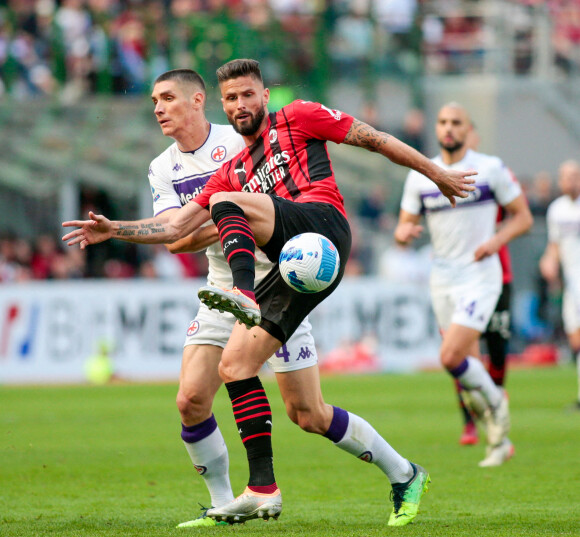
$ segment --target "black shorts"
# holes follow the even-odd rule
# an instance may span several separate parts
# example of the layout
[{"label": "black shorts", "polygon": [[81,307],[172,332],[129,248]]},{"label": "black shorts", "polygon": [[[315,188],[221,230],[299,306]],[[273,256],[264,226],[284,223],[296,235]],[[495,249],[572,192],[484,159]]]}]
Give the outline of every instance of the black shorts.
[{"label": "black shorts", "polygon": [[494,311],[484,334],[498,333],[505,339],[509,339],[510,335],[511,323],[510,305],[511,301],[511,283],[504,283],[502,289],[501,293]]},{"label": "black shorts", "polygon": [[[332,293],[341,281],[350,252],[352,239],[349,223],[343,215],[331,204],[313,202],[309,203],[296,203],[277,196],[271,196],[275,209],[275,223],[273,235],[269,242],[260,248],[275,265],[257,287],[255,292],[257,301],[260,306],[262,317],[261,327],[274,337],[285,343],[308,314],[321,302]],[[296,235],[308,232],[314,232],[325,236],[333,242],[337,249],[340,257],[340,267],[334,283],[322,292],[310,294],[298,292],[287,285],[280,274],[278,265],[279,255],[286,242]]]}]

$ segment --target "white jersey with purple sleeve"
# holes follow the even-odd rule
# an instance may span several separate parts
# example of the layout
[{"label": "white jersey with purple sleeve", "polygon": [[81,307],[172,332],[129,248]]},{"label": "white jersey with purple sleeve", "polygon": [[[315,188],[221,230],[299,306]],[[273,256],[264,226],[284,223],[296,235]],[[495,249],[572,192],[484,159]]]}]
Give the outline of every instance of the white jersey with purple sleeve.
[{"label": "white jersey with purple sleeve", "polygon": [[411,214],[424,214],[431,238],[433,250],[433,260],[431,276],[431,285],[435,287],[468,283],[501,282],[502,277],[500,261],[497,254],[476,262],[473,256],[477,248],[495,234],[498,205],[506,206],[521,194],[521,187],[504,163],[499,158],[468,150],[462,160],[450,165],[445,164],[440,156],[433,158],[433,162],[445,169],[464,170],[472,169],[478,172],[475,178],[475,191],[469,193],[468,198],[456,198],[456,208],[452,208],[451,204],[430,179],[415,171],[411,171],[407,177],[400,208]]},{"label": "white jersey with purple sleeve", "polygon": [[547,211],[548,242],[557,244],[563,272],[565,289],[563,306],[565,330],[568,334],[580,328],[580,196],[574,200],[566,195],[558,198],[552,202]]},{"label": "white jersey with purple sleeve", "polygon": [[[172,208],[180,208],[201,192],[208,179],[224,164],[246,147],[242,138],[230,125],[211,124],[208,137],[202,146],[192,152],[182,152],[175,142],[151,162],[148,175],[153,199],[153,210],[155,217]],[[208,283],[222,287],[232,287],[231,271],[223,255],[221,247],[218,241],[207,248],[206,253],[209,262]],[[261,251],[256,250],[256,279],[261,280],[273,266]]]}]

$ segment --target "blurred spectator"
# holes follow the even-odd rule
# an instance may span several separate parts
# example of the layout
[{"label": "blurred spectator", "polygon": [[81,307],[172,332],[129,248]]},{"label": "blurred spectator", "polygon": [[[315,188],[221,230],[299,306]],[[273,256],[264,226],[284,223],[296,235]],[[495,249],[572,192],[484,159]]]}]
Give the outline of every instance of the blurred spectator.
[{"label": "blurred spectator", "polygon": [[345,276],[358,276],[372,273],[374,266],[374,246],[365,226],[356,218],[351,218],[350,221],[352,236],[352,245],[350,255],[345,268]]},{"label": "blurred spectator", "polygon": [[408,34],[413,26],[417,8],[417,0],[374,0],[374,9],[375,15],[378,21],[385,29],[389,35],[400,36]]},{"label": "blurred spectator", "polygon": [[388,194],[388,187],[384,184],[379,184],[372,187],[370,191],[363,196],[360,202],[357,213],[359,219],[362,226],[371,230],[377,231],[385,229],[386,221],[386,205]]},{"label": "blurred spectator", "polygon": [[121,76],[124,82],[124,91],[130,94],[142,92],[147,86],[147,61],[148,45],[143,11],[146,7],[140,2],[134,0],[128,2],[127,7],[116,17],[111,26],[111,34],[113,41],[113,45],[118,61]]},{"label": "blurred spectator", "polygon": [[132,278],[135,274],[135,268],[129,263],[123,260],[113,258],[105,260],[103,267],[103,277],[110,279],[127,279]]},{"label": "blurred spectator", "polygon": [[449,14],[444,20],[442,41],[440,45],[441,51],[446,59],[446,73],[463,73],[467,72],[480,71],[482,64],[485,51],[483,39],[483,27],[481,18],[477,17],[467,17],[460,11]]},{"label": "blurred spectator", "polygon": [[0,282],[9,282],[14,281],[17,268],[15,249],[15,238],[12,234],[8,233],[0,237]]},{"label": "blurred spectator", "polygon": [[64,48],[66,72],[66,77],[63,97],[66,102],[74,102],[87,92],[88,76],[92,69],[91,52],[89,39],[91,34],[92,20],[83,0],[62,0],[61,4],[54,15],[55,28]]},{"label": "blurred spectator", "polygon": [[545,171],[539,171],[534,177],[527,194],[530,210],[534,216],[545,216],[548,206],[553,200],[555,195],[554,190],[554,182],[550,174]]},{"label": "blurred spectator", "polygon": [[335,25],[330,45],[330,54],[340,74],[349,77],[365,77],[369,62],[374,53],[374,28],[367,11],[356,5],[351,5],[349,10],[338,18]]},{"label": "blurred spectator", "polygon": [[425,135],[424,131],[425,119],[423,111],[416,108],[412,108],[405,114],[402,131],[396,134],[401,140],[423,154],[425,150]]},{"label": "blurred spectator", "polygon": [[45,235],[39,235],[36,241],[34,252],[32,256],[31,265],[32,272],[35,279],[47,279],[51,277],[51,270],[56,257],[60,253],[57,245],[56,240],[53,236],[44,234]]},{"label": "blurred spectator", "polygon": [[576,0],[557,0],[549,3],[552,11],[554,22],[553,36],[552,37],[556,64],[565,74],[580,73],[580,3]]}]

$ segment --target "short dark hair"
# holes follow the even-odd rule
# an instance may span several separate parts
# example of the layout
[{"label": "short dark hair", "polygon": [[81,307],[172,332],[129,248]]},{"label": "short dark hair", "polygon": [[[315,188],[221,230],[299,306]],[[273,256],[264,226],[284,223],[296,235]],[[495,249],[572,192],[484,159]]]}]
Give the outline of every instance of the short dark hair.
[{"label": "short dark hair", "polygon": [[263,82],[262,76],[258,61],[251,59],[235,59],[221,66],[216,72],[219,84],[225,81],[245,76],[249,76],[261,82]]},{"label": "short dark hair", "polygon": [[195,71],[190,69],[175,69],[166,72],[157,77],[154,83],[154,85],[161,82],[170,80],[174,80],[178,82],[193,84],[197,85],[205,93],[206,90],[204,81],[202,77]]}]

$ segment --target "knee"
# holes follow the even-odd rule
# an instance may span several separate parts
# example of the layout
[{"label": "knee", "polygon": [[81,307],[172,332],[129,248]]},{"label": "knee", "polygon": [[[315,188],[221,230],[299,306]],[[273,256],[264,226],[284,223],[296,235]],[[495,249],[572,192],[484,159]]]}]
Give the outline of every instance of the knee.
[{"label": "knee", "polygon": [[209,201],[210,203],[210,209],[216,204],[221,202],[230,201],[230,197],[228,192],[218,192],[212,195],[211,196]]},{"label": "knee", "polygon": [[218,368],[219,376],[224,383],[251,378],[259,374],[260,367],[253,363],[248,363],[244,356],[237,355],[224,352]]},{"label": "knee", "polygon": [[293,406],[287,407],[287,414],[291,421],[297,425],[306,432],[321,435],[325,433],[329,427],[329,423],[327,423],[323,412],[308,408],[297,408]]},{"label": "knee", "polygon": [[440,356],[440,360],[442,365],[445,369],[450,370],[460,365],[466,355],[461,349],[450,347],[445,347],[441,349]]},{"label": "knee", "polygon": [[182,423],[188,426],[194,425],[206,419],[211,415],[211,401],[197,393],[188,393],[180,389],[177,394],[176,403],[181,416]]},{"label": "knee", "polygon": [[289,415],[290,419],[304,431],[310,433],[314,433],[323,434],[319,430],[317,426],[316,420],[310,412],[306,411],[293,411],[293,413]]},{"label": "knee", "polygon": [[220,377],[224,383],[231,382],[237,380],[236,375],[236,369],[233,362],[228,362],[226,358],[222,356],[222,360],[219,365],[218,370]]}]

